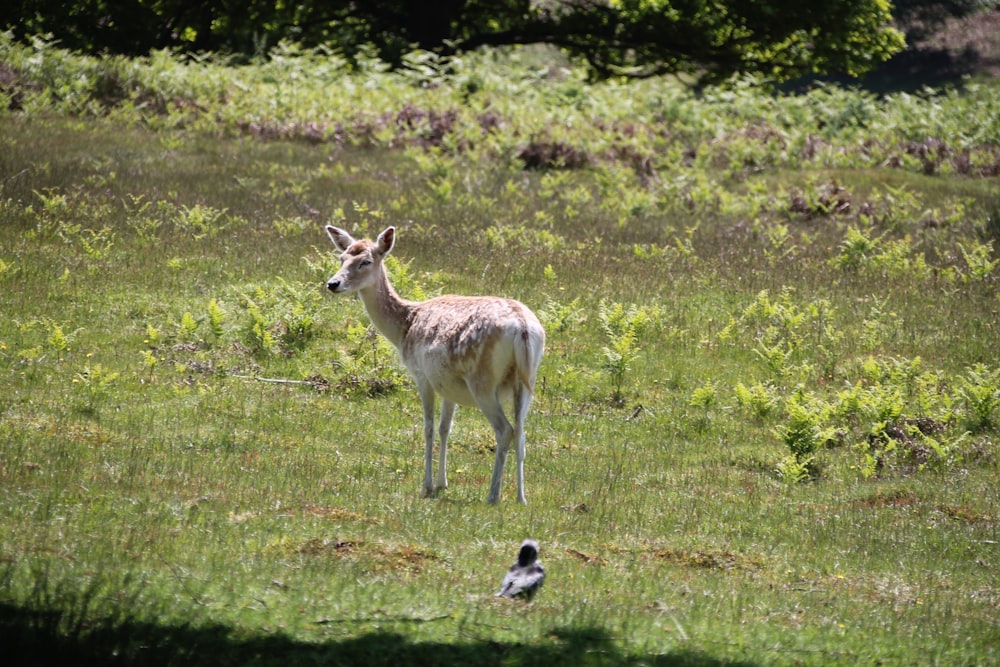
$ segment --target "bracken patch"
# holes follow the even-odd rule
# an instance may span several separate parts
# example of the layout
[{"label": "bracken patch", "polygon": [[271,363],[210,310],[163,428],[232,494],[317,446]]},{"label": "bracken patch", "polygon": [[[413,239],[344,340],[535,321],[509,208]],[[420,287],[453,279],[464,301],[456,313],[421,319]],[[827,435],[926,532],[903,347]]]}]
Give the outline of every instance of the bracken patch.
[{"label": "bracken patch", "polygon": [[523,147],[518,154],[526,169],[533,170],[562,169],[581,169],[591,165],[591,158],[585,150],[577,148],[561,141],[553,141],[535,140]]},{"label": "bracken patch", "polygon": [[420,572],[429,562],[441,560],[435,553],[418,546],[408,544],[400,545],[375,544],[366,554],[374,559],[375,569],[380,570]]},{"label": "bracken patch", "polygon": [[605,565],[608,563],[607,559],[599,556],[582,552],[575,549],[568,548],[564,550],[569,555],[574,557],[586,564],[591,565],[589,564]]},{"label": "bracken patch", "polygon": [[967,505],[954,505],[938,504],[937,509],[950,518],[961,522],[970,524],[983,523],[992,523],[993,519],[989,516],[979,513],[973,508]]},{"label": "bracken patch", "polygon": [[334,540],[323,538],[311,538],[307,540],[296,549],[296,553],[304,555],[315,556],[328,554],[340,556],[345,556],[353,554],[356,552],[360,543],[347,540]]},{"label": "bracken patch", "polygon": [[853,502],[852,506],[860,508],[903,507],[907,507],[915,505],[919,502],[919,497],[912,491],[901,489],[880,492],[868,497]]},{"label": "bracken patch", "polygon": [[670,562],[674,564],[688,567],[721,570],[757,570],[762,567],[762,563],[756,559],[750,558],[744,555],[724,550],[684,550],[662,549],[653,553],[653,558]]},{"label": "bracken patch", "polygon": [[335,520],[354,521],[373,524],[378,522],[374,519],[352,511],[341,508],[309,504],[302,506],[299,510],[302,515]]}]

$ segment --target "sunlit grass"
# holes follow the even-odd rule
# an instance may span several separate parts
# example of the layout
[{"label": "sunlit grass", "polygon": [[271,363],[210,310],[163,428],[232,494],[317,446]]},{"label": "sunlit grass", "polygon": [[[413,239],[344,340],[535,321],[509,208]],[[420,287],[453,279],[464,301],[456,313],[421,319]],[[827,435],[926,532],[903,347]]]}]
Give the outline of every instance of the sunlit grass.
[{"label": "sunlit grass", "polygon": [[[958,246],[996,244],[996,179],[864,166],[739,172],[706,157],[641,186],[638,173],[607,165],[581,171],[524,171],[516,160],[214,136],[200,130],[141,127],[113,120],[7,116],[0,121],[0,370],[5,388],[0,397],[0,583],[4,634],[23,655],[143,662],[388,662],[680,664],[983,663],[995,657],[997,588],[992,564],[998,513],[994,349],[1000,333],[995,268],[976,278]],[[321,228],[330,221],[369,236],[390,224],[399,226],[395,280],[403,293],[494,293],[516,297],[544,315],[550,338],[528,427],[527,508],[514,504],[510,478],[498,507],[485,504],[494,441],[491,428],[475,410],[459,410],[450,450],[449,489],[434,501],[420,498],[421,420],[417,395],[356,301],[328,299],[322,286],[336,264]],[[521,539],[538,538],[549,577],[532,605],[512,605],[491,598]],[[822,439],[798,483],[777,471],[790,452],[781,435],[795,401],[814,407]],[[851,227],[884,244],[839,263]],[[740,383],[774,402],[767,411],[739,399]],[[603,322],[616,314],[634,319],[631,346],[621,344],[628,326]],[[903,417],[930,419],[928,434],[909,429]],[[611,365],[605,348],[627,353]]]}]

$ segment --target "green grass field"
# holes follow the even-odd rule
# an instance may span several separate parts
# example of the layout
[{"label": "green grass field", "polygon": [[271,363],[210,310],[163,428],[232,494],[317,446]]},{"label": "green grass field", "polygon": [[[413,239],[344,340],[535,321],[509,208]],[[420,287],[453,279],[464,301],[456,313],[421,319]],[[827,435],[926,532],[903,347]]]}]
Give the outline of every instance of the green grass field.
[{"label": "green grass field", "polygon": [[[33,50],[2,42],[0,62],[8,76],[0,128],[0,642],[16,664],[322,664],[987,665],[1000,659],[998,426],[1000,422],[1000,87],[987,81],[937,95],[876,97],[832,88],[778,97],[746,81],[694,95],[669,81],[588,86],[570,72],[540,72],[531,58],[415,66],[405,74],[350,71],[306,53],[239,69],[208,61],[184,65],[162,54],[145,61],[90,60],[41,43]],[[453,293],[510,295],[532,307],[548,329],[547,349],[528,426],[527,507],[516,504],[510,467],[499,505],[485,503],[493,460],[493,432],[480,413],[459,409],[450,445],[449,488],[435,499],[422,499],[422,421],[416,390],[355,299],[325,293],[337,260],[322,228],[330,222],[370,238],[392,223],[398,230],[391,277],[407,298]],[[549,579],[531,604],[493,598],[524,537],[538,539]]]}]

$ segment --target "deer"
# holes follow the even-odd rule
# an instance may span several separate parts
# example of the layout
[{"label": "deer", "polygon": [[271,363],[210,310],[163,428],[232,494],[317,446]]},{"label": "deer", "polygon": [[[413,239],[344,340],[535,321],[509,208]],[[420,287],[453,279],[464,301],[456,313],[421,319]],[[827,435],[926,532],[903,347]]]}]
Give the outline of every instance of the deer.
[{"label": "deer", "polygon": [[[545,345],[545,330],[531,309],[518,301],[504,297],[444,295],[419,302],[401,298],[390,281],[383,260],[393,251],[397,229],[390,225],[373,240],[355,240],[347,231],[328,224],[325,229],[340,254],[341,267],[325,284],[330,292],[337,294],[357,293],[373,325],[397,350],[407,371],[414,378],[422,406],[425,446],[424,497],[432,497],[447,486],[446,464],[448,439],[457,405],[478,408],[492,426],[496,440],[495,458],[487,503],[499,503],[506,460],[511,443],[516,443],[517,502],[526,504],[524,473],[526,442],[525,424],[534,393],[535,384]],[[437,395],[442,399],[438,429],[439,453],[436,483],[432,478]],[[512,403],[513,426],[504,411],[503,403]]]}]

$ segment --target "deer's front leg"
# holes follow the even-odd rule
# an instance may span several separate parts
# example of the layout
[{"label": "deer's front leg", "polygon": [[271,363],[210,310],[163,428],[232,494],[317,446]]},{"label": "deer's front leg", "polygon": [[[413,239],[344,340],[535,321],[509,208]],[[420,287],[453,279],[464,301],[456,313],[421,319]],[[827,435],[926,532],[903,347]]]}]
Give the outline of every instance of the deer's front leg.
[{"label": "deer's front leg", "polygon": [[424,422],[425,452],[425,473],[423,487],[423,493],[425,497],[430,497],[434,494],[433,477],[434,424],[435,408],[435,394],[429,383],[424,382],[417,384],[422,403]]},{"label": "deer's front leg", "polygon": [[446,469],[448,440],[451,427],[456,406],[454,402],[442,399],[439,430],[439,453],[438,470],[436,484],[436,489],[442,489],[447,488],[447,480]]}]

